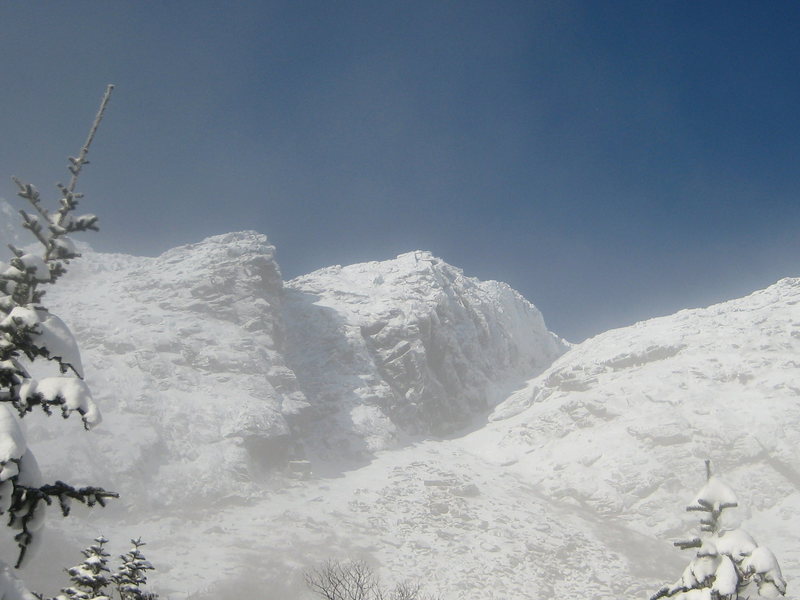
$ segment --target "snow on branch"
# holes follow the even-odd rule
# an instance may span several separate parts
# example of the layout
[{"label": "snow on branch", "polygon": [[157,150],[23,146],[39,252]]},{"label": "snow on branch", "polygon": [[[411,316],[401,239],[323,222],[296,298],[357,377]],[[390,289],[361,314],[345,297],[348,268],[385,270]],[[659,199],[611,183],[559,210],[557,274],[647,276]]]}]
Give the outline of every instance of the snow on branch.
[{"label": "snow on branch", "polygon": [[724,529],[720,518],[724,511],[738,506],[736,495],[730,487],[711,473],[710,462],[706,460],[706,483],[686,509],[687,511],[708,513],[700,521],[700,530],[706,537],[696,537],[690,540],[674,542],[681,550],[697,548],[697,552],[677,582],[670,586],[663,586],[649,599],[672,598],[679,600],[703,599],[708,600],[733,600],[740,598],[785,595],[786,584],[775,556],[767,547],[758,545],[749,533],[741,529]]},{"label": "snow on branch", "polygon": [[[88,162],[86,158],[106,109],[113,87],[108,85],[87,137],[78,155],[69,159],[71,177],[68,185],[58,185],[60,196],[56,210],[45,209],[39,191],[32,185],[15,178],[20,195],[31,207],[21,211],[22,224],[41,245],[41,252],[25,252],[10,245],[13,255],[7,264],[0,261],[0,513],[6,515],[19,549],[17,567],[22,565],[35,534],[42,525],[45,507],[57,500],[63,517],[69,515],[72,500],[90,506],[105,506],[107,499],[118,497],[116,493],[94,486],[77,488],[62,481],[42,484],[39,469],[12,408],[22,417],[38,406],[49,416],[56,407],[65,418],[78,412],[86,430],[101,422],[100,413],[83,378],[83,369],[77,344],[67,326],[42,304],[44,293],[39,286],[53,283],[66,272],[65,264],[79,256],[69,234],[96,229],[97,216],[92,215],[74,216],[81,195],[75,192],[78,176]],[[33,379],[26,365],[39,359],[56,362],[60,375]]]},{"label": "snow on branch", "polygon": [[10,510],[9,527],[22,529],[14,538],[20,549],[17,562],[15,567],[19,568],[23,561],[29,545],[33,539],[33,532],[38,527],[30,528],[29,524],[37,519],[39,514],[37,510],[41,501],[48,505],[52,504],[53,498],[57,498],[63,517],[69,516],[71,500],[76,500],[91,507],[97,504],[104,507],[108,498],[119,498],[118,493],[106,491],[102,488],[90,486],[78,489],[61,481],[57,481],[53,484],[49,484],[38,487],[28,487],[15,482]]},{"label": "snow on branch", "polygon": [[103,117],[112,92],[114,88],[114,84],[109,84],[106,89],[99,109],[93,122],[86,140],[77,158],[73,157],[68,158],[70,162],[69,171],[73,174],[66,192],[71,193],[74,191],[77,181],[83,166],[88,163],[86,156],[93,141]]}]

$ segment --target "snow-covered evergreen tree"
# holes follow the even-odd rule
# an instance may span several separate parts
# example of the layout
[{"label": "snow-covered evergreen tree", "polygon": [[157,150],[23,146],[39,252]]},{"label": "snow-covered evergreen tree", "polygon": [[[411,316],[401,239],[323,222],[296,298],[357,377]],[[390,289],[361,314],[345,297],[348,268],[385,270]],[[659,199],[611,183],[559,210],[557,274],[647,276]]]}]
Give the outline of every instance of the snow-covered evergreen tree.
[{"label": "snow-covered evergreen tree", "polygon": [[111,578],[119,594],[120,600],[147,600],[157,597],[153,594],[145,591],[143,587],[147,581],[145,572],[155,569],[139,549],[145,545],[140,539],[131,540],[132,546],[127,553],[120,556],[122,563],[115,574]]},{"label": "snow-covered evergreen tree", "polygon": [[[144,556],[140,549],[144,544],[141,539],[131,540],[132,548],[125,554],[119,556],[121,563],[112,575],[109,565],[109,554],[104,547],[108,540],[101,536],[95,539],[93,544],[83,550],[84,560],[79,564],[66,570],[70,577],[71,586],[62,589],[62,594],[47,600],[111,600],[115,589],[119,600],[156,600],[159,595],[144,590],[147,579],[144,572],[155,569]],[[45,600],[44,596],[36,594],[37,600]]]},{"label": "snow-covered evergreen tree", "polygon": [[[77,157],[70,158],[70,180],[68,185],[59,185],[60,198],[56,211],[50,212],[44,205],[36,188],[15,178],[21,196],[30,204],[31,212],[21,210],[23,225],[41,245],[38,252],[27,252],[9,245],[13,255],[8,264],[0,262],[0,511],[6,515],[19,550],[16,566],[20,566],[37,530],[41,525],[45,506],[56,500],[65,517],[69,512],[71,501],[76,500],[91,506],[117,495],[96,487],[76,488],[61,481],[43,485],[36,460],[28,447],[15,413],[22,417],[37,407],[50,415],[55,408],[65,418],[77,412],[87,430],[100,422],[100,414],[85,383],[77,345],[66,325],[44,307],[42,286],[54,283],[66,270],[66,263],[79,256],[69,236],[74,233],[97,229],[95,215],[75,216],[74,212],[81,197],[75,190],[76,185],[113,87],[109,85],[85,143]],[[31,598],[5,566],[0,563],[0,598]],[[42,359],[53,362],[58,369],[54,375],[35,379],[29,371],[30,363]]]},{"label": "snow-covered evergreen tree", "polygon": [[110,571],[107,565],[109,555],[103,547],[107,540],[101,536],[95,539],[93,544],[82,551],[85,559],[79,564],[66,570],[73,585],[62,590],[63,595],[59,596],[57,600],[109,600],[106,589],[111,580]]},{"label": "snow-covered evergreen tree", "polygon": [[696,556],[685,569],[680,579],[672,585],[661,588],[651,599],[672,598],[679,600],[736,600],[763,597],[771,598],[786,594],[786,586],[777,559],[767,547],[758,545],[750,534],[739,528],[725,529],[721,518],[724,511],[738,506],[736,495],[730,487],[711,473],[710,461],[706,461],[706,483],[686,510],[705,513],[699,528],[701,535],[690,540],[674,543],[681,549],[697,548]]}]

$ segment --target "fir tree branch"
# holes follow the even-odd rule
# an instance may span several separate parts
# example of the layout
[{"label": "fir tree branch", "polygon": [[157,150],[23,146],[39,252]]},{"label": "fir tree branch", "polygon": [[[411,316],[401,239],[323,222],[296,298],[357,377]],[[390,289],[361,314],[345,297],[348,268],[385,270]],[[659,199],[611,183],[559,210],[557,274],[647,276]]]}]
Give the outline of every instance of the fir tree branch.
[{"label": "fir tree branch", "polygon": [[9,527],[18,527],[22,530],[14,536],[20,550],[15,568],[19,568],[23,561],[28,547],[33,539],[33,532],[29,530],[29,524],[36,514],[36,510],[40,502],[51,505],[54,497],[58,499],[59,505],[63,516],[68,516],[70,511],[70,500],[76,500],[91,507],[97,504],[105,508],[107,499],[120,497],[117,493],[107,491],[102,488],[89,486],[78,489],[61,481],[37,487],[19,485],[16,475],[12,480],[13,484],[12,500],[9,510]]},{"label": "fir tree branch", "polygon": [[27,200],[45,220],[49,222],[49,213],[41,205],[41,198],[37,189],[32,185],[23,182],[13,175],[12,179],[16,185],[20,188],[19,196]]}]

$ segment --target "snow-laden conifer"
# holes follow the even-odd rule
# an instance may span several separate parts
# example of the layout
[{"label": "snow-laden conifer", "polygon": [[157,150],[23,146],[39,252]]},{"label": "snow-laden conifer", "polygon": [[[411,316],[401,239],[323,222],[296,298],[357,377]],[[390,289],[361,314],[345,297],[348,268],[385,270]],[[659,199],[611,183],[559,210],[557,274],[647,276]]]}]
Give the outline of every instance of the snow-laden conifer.
[{"label": "snow-laden conifer", "polygon": [[738,500],[732,489],[720,479],[711,473],[710,461],[706,461],[706,482],[686,511],[705,513],[699,525],[700,535],[689,540],[675,542],[675,546],[684,549],[698,549],[695,556],[675,583],[661,588],[651,599],[672,598],[679,600],[740,600],[763,597],[771,598],[785,595],[786,584],[775,556],[767,547],[758,545],[750,534],[739,528],[725,529],[721,518],[724,511],[738,506]]},{"label": "snow-laden conifer", "polygon": [[[69,513],[71,501],[75,500],[93,506],[117,495],[97,487],[77,488],[61,481],[43,485],[37,462],[27,444],[13,412],[23,417],[37,407],[50,415],[55,408],[65,419],[77,412],[86,430],[100,423],[100,414],[85,383],[77,345],[65,324],[48,310],[43,303],[46,285],[52,284],[66,272],[66,265],[79,255],[71,238],[72,234],[96,229],[97,218],[90,214],[80,216],[75,214],[81,195],[74,190],[109,99],[113,86],[108,86],[86,141],[77,157],[69,158],[71,178],[68,185],[58,185],[60,197],[54,210],[47,209],[37,188],[14,177],[20,195],[31,207],[20,211],[22,225],[39,243],[39,251],[24,251],[10,244],[12,255],[8,263],[0,262],[0,511],[6,515],[19,549],[16,566],[20,566],[43,518],[44,507],[56,500],[64,517]],[[0,563],[0,597],[9,599],[31,597],[13,583]],[[35,379],[27,369],[31,362],[44,359],[57,366],[52,376]]]},{"label": "snow-laden conifer", "polygon": [[103,546],[109,541],[101,536],[95,539],[94,543],[82,551],[84,559],[81,563],[66,570],[69,575],[72,586],[62,589],[62,595],[58,596],[56,600],[110,600],[106,589],[111,580],[108,564],[108,555]]},{"label": "snow-laden conifer", "polygon": [[[105,544],[109,541],[100,535],[88,548],[81,551],[85,558],[81,563],[65,570],[69,576],[71,585],[62,589],[60,595],[46,600],[125,600],[156,600],[159,595],[144,590],[147,579],[144,572],[155,569],[144,556],[140,549],[144,544],[141,539],[131,540],[132,546],[128,553],[119,556],[120,563],[113,574],[109,564],[110,555],[105,549]],[[34,594],[38,600],[45,600],[44,595]]]},{"label": "snow-laden conifer", "polygon": [[122,562],[117,572],[110,577],[118,592],[120,600],[147,600],[157,597],[153,594],[145,591],[142,587],[147,583],[146,572],[155,569],[139,549],[146,544],[140,539],[131,540],[132,547],[128,552],[120,556]]}]

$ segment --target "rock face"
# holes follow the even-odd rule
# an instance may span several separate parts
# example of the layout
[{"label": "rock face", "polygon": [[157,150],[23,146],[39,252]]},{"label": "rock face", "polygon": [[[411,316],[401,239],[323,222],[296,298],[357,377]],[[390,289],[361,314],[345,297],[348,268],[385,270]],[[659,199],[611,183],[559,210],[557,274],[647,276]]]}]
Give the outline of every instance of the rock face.
[{"label": "rock face", "polygon": [[87,366],[87,379],[106,416],[107,430],[129,439],[126,449],[102,437],[89,441],[73,435],[77,452],[101,452],[114,457],[115,468],[128,469],[169,482],[170,492],[179,496],[247,493],[265,467],[285,464],[292,446],[290,421],[308,405],[284,359],[284,334],[281,313],[282,282],[272,247],[260,233],[244,232],[212,237],[200,243],[174,249],[155,259],[88,253],[71,267],[68,275],[48,292],[47,300],[54,313],[63,314],[78,339]]},{"label": "rock face", "polygon": [[[420,443],[380,455],[371,464],[336,478],[315,479],[250,509],[263,528],[282,523],[272,536],[263,572],[270,581],[284,581],[295,561],[314,566],[331,556],[366,556],[382,566],[384,579],[410,577],[446,600],[465,598],[591,598],[601,600],[649,597],[661,587],[678,579],[694,551],[681,552],[671,542],[694,537],[699,514],[684,511],[705,482],[704,458],[711,458],[713,469],[735,489],[741,509],[726,511],[727,527],[740,525],[776,553],[791,592],[800,575],[800,555],[796,539],[800,521],[800,461],[796,449],[800,441],[800,370],[800,279],[788,279],[745,298],[645,322],[603,334],[574,347],[494,410],[490,424],[459,438]],[[253,537],[232,511],[221,517],[223,530],[246,541]],[[216,564],[217,555],[195,556],[207,565]],[[227,586],[221,585],[204,598],[224,596]],[[300,587],[282,597],[301,597]]]},{"label": "rock face", "polygon": [[[333,460],[368,457],[376,450],[397,446],[405,434],[438,435],[461,427],[499,401],[502,391],[548,366],[565,345],[547,331],[538,310],[506,285],[463,277],[460,271],[425,253],[408,254],[391,261],[325,269],[284,284],[271,246],[260,233],[244,232],[217,236],[169,251],[154,259],[87,252],[47,294],[47,305],[72,328],[84,355],[88,381],[106,417],[105,430],[130,439],[125,448],[101,436],[62,438],[59,422],[33,425],[33,442],[53,451],[63,442],[71,445],[71,453],[87,455],[84,475],[119,480],[110,470],[98,474],[88,455],[98,452],[113,458],[114,468],[172,482],[169,493],[158,500],[165,503],[191,496],[248,496],[271,470],[284,467],[292,459],[324,456]],[[60,467],[74,473],[72,461],[64,456]]]},{"label": "rock face", "polygon": [[475,415],[486,411],[508,393],[509,387],[546,368],[567,346],[547,330],[538,310],[504,283],[466,278],[461,271],[424,252],[413,252],[388,261],[330,267],[290,281],[286,286],[285,305],[289,335],[289,360],[309,401],[316,407],[318,421],[328,421],[335,429],[325,439],[347,444],[341,434],[347,433],[352,444],[360,440],[368,451],[388,447],[397,433],[444,435],[466,426]]}]

